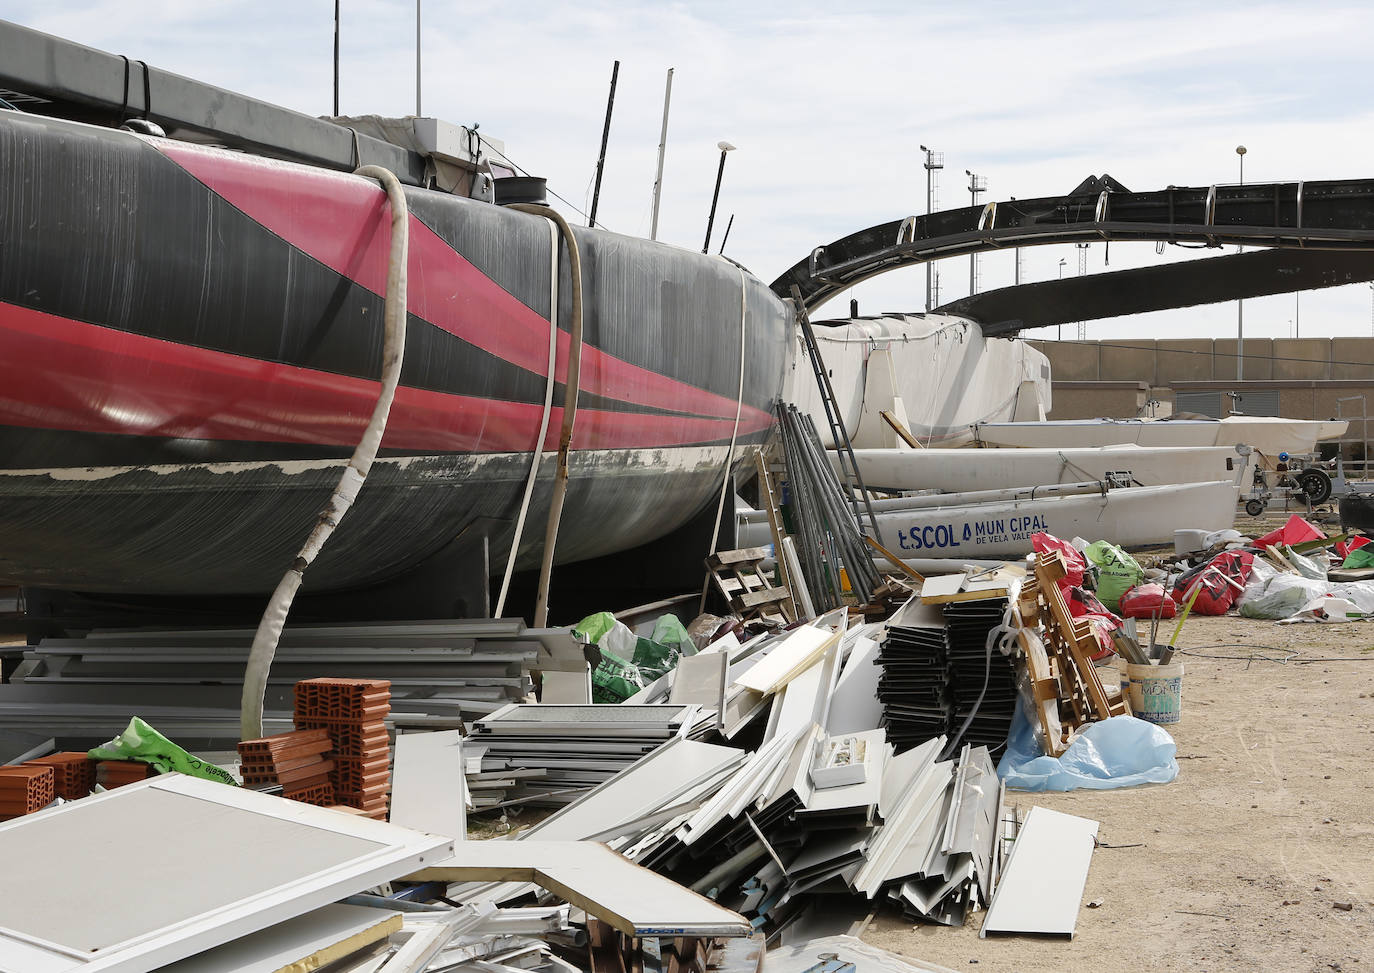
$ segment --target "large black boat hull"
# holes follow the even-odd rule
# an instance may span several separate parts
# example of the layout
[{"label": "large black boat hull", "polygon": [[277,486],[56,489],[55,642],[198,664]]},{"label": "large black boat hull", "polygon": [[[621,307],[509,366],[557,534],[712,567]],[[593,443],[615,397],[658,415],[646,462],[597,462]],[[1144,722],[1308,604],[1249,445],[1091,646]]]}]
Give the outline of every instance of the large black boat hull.
[{"label": "large black boat hull", "polygon": [[[0,570],[0,583],[128,594],[253,594],[270,591],[310,530],[369,414],[378,383],[389,210],[377,184],[357,177],[66,122],[0,111]],[[572,306],[567,253],[541,218],[435,192],[411,189],[410,317],[402,381],[379,459],[355,506],[309,573],[309,590],[357,589],[407,575],[480,523],[494,564],[503,563],[534,450],[544,454],[518,558],[522,567],[538,563],[565,389],[557,382],[544,442],[536,443],[544,408],[554,250],[558,246],[558,380],[566,374]],[[768,434],[788,347],[790,312],[763,284],[727,261],[615,234],[576,228],[585,292],[585,341],[568,497],[557,544],[559,562],[623,551],[668,533],[697,515],[719,490],[731,443],[758,443]]]}]

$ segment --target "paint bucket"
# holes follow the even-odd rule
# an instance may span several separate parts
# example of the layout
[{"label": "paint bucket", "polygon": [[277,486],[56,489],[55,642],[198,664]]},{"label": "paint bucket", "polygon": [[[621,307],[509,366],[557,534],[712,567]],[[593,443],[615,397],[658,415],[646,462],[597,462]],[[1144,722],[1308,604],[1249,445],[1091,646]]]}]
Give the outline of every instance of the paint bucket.
[{"label": "paint bucket", "polygon": [[1154,724],[1175,724],[1181,720],[1181,687],[1184,670],[1183,663],[1173,663],[1166,665],[1128,665],[1130,707],[1133,715]]}]

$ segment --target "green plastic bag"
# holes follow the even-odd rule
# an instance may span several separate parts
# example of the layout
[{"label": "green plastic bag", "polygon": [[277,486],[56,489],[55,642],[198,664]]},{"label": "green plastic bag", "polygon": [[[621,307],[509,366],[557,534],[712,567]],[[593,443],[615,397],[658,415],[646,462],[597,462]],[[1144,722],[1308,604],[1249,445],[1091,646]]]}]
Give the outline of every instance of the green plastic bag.
[{"label": "green plastic bag", "polygon": [[1349,552],[1341,566],[1344,569],[1354,569],[1374,567],[1374,544],[1359,547]]},{"label": "green plastic bag", "polygon": [[133,717],[125,731],[104,745],[88,750],[88,756],[97,760],[137,761],[150,764],[161,773],[177,772],[236,786],[236,782],[230,773],[189,753],[169,740],[140,718]]},{"label": "green plastic bag", "polygon": [[573,626],[574,634],[585,642],[598,645],[602,659],[592,674],[593,703],[620,703],[675,668],[683,655],[696,654],[694,644],[679,620],[670,613],[657,619],[652,639],[640,637],[608,612],[601,612],[587,617]]},{"label": "green plastic bag", "polygon": [[1119,602],[1122,595],[1132,587],[1142,582],[1144,578],[1144,571],[1132,556],[1117,546],[1105,541],[1097,541],[1087,547],[1084,553],[1095,569],[1097,598],[1111,611],[1116,612],[1120,610]]}]

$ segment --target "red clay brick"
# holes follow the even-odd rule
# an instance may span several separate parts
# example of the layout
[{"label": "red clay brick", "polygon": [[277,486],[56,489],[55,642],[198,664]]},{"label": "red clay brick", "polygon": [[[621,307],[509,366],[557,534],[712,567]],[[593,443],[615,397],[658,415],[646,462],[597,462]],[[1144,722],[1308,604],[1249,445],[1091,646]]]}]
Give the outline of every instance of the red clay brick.
[{"label": "red clay brick", "polygon": [[333,787],[327,781],[304,787],[283,787],[283,797],[316,806],[326,807],[334,805],[336,800]]},{"label": "red clay brick", "polygon": [[73,800],[88,796],[96,780],[96,763],[84,752],[65,752],[50,755],[25,762],[29,765],[48,766],[53,768],[55,794],[65,800]]},{"label": "red clay brick", "polygon": [[148,764],[135,761],[98,761],[97,766],[97,782],[106,789],[122,786],[144,779],[152,775],[154,769]]},{"label": "red clay brick", "polygon": [[294,688],[294,713],[297,719],[316,719],[339,720],[368,718],[389,713],[390,681],[371,679],[318,678],[298,682]]},{"label": "red clay brick", "polygon": [[11,817],[31,813],[50,805],[56,797],[54,784],[55,778],[54,768],[47,766],[10,765],[0,767],[0,815]]}]

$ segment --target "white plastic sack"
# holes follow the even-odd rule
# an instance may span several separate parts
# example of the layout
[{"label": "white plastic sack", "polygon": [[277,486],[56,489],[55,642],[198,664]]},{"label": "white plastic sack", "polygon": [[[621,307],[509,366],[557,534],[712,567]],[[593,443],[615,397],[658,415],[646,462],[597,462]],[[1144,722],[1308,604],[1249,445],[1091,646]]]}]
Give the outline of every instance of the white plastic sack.
[{"label": "white plastic sack", "polygon": [[1006,749],[998,766],[998,774],[1009,788],[1031,791],[1066,791],[1076,789],[1112,789],[1150,783],[1167,783],[1176,778],[1179,769],[1174,741],[1163,728],[1134,717],[1120,716],[1087,725],[1059,759],[1044,754],[1025,711],[1023,699],[1018,697],[1017,708]]},{"label": "white plastic sack", "polygon": [[1325,596],[1312,601],[1295,614],[1281,620],[1279,624],[1310,623],[1345,623],[1362,620],[1368,617],[1368,613],[1346,599],[1329,596]]},{"label": "white plastic sack", "polygon": [[[1261,592],[1247,597],[1240,605],[1240,614],[1244,617],[1275,620],[1287,618],[1302,610],[1310,603],[1326,594],[1330,586],[1323,580],[1317,580],[1284,573],[1274,575]],[[1256,558],[1255,565],[1261,564],[1260,560]],[[1247,596],[1251,592],[1247,586]]]},{"label": "white plastic sack", "polygon": [[1352,603],[1362,612],[1366,614],[1374,614],[1374,581],[1330,583],[1326,586],[1327,593],[1335,597],[1344,599]]},{"label": "white plastic sack", "polygon": [[1309,579],[1325,581],[1327,576],[1326,567],[1310,558],[1294,552],[1285,546],[1279,545],[1283,555],[1301,575]]}]

